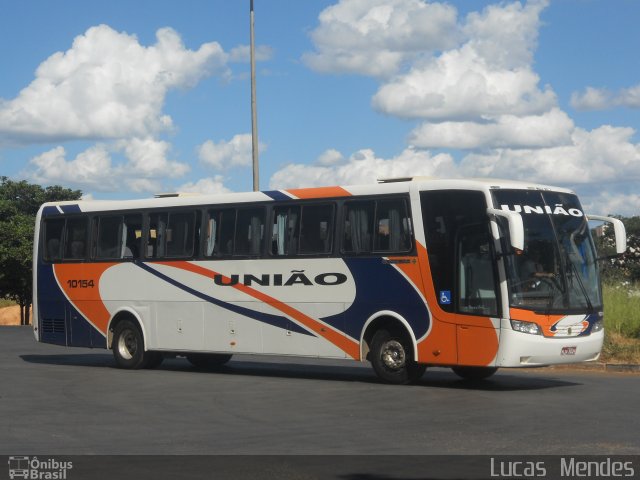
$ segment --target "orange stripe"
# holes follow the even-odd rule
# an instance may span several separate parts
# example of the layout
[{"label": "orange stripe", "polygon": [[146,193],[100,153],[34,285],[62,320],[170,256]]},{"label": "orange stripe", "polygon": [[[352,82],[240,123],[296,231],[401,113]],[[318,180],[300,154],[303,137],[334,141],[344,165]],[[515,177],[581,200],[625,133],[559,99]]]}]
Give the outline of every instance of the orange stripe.
[{"label": "orange stripe", "polygon": [[[54,273],[60,286],[63,290],[67,297],[86,319],[90,322],[99,330],[106,335],[108,322],[111,316],[104,304],[100,295],[99,285],[101,277],[106,270],[116,264],[114,263],[81,263],[75,264],[71,263],[54,265]],[[87,285],[92,282],[92,287]]]},{"label": "orange stripe", "polygon": [[[357,360],[360,356],[358,343],[340,333],[335,331],[287,304],[261,292],[242,284],[237,284],[232,287],[246,294],[279,310],[297,321],[318,335],[324,338],[340,348],[353,358]],[[212,279],[215,275],[221,275],[225,282],[230,282],[230,278],[208,269],[188,262],[156,262],[154,263],[189,271]]]},{"label": "orange stripe", "polygon": [[326,198],[352,196],[349,192],[343,188],[338,186],[331,187],[319,187],[315,188],[293,189],[286,190],[287,192],[301,199]]}]

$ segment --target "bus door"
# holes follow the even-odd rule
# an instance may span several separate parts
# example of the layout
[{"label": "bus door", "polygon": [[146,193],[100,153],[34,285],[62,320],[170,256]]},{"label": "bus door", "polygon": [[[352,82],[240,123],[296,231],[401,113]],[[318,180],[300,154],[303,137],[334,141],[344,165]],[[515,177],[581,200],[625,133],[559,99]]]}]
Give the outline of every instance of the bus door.
[{"label": "bus door", "polygon": [[442,326],[433,325],[444,332],[442,343],[444,348],[454,342],[457,350],[455,359],[450,355],[437,361],[467,365],[488,365],[493,362],[497,349],[501,313],[498,289],[497,265],[484,192],[463,190],[421,191],[421,202],[426,241],[426,246],[431,278],[425,277],[425,288],[434,290],[437,305],[431,307],[434,323],[442,322]]}]

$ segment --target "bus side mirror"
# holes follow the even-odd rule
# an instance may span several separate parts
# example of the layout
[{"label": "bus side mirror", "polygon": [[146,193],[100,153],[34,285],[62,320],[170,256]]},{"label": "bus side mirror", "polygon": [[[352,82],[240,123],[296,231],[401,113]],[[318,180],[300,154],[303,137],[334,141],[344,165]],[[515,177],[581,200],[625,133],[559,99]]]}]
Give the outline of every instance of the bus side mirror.
[{"label": "bus side mirror", "polygon": [[587,215],[587,221],[592,220],[601,221],[612,224],[614,228],[614,232],[616,248],[616,252],[619,256],[625,253],[627,247],[626,240],[626,230],[622,221],[618,219],[611,217],[596,215]]},{"label": "bus side mirror", "polygon": [[502,217],[507,219],[509,228],[510,243],[513,248],[519,250],[524,250],[524,230],[523,221],[521,215],[518,213],[510,211],[492,208],[487,208],[487,214]]}]

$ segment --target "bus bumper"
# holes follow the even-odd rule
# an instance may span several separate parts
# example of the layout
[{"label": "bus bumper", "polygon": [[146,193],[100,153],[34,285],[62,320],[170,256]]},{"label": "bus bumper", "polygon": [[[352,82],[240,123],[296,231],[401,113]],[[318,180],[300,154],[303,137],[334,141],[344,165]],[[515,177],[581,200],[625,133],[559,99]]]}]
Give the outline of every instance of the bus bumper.
[{"label": "bus bumper", "polygon": [[503,367],[529,367],[559,364],[567,364],[591,361],[595,361],[599,358],[604,339],[604,331],[597,332],[587,336],[578,337],[551,338],[540,335],[534,335],[515,331],[509,328],[503,328],[501,332],[500,343],[496,360],[496,366]]}]

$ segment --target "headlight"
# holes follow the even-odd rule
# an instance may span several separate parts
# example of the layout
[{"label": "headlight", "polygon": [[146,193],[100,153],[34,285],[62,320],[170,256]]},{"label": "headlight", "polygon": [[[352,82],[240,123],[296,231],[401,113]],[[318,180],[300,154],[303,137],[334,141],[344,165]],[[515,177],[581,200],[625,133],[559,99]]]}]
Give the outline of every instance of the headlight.
[{"label": "headlight", "polygon": [[520,332],[525,333],[537,335],[541,335],[543,333],[537,323],[522,321],[515,320],[511,320],[511,324],[513,329]]},{"label": "headlight", "polygon": [[594,322],[592,326],[591,333],[595,333],[600,331],[603,330],[604,326],[603,319],[599,319]]}]

